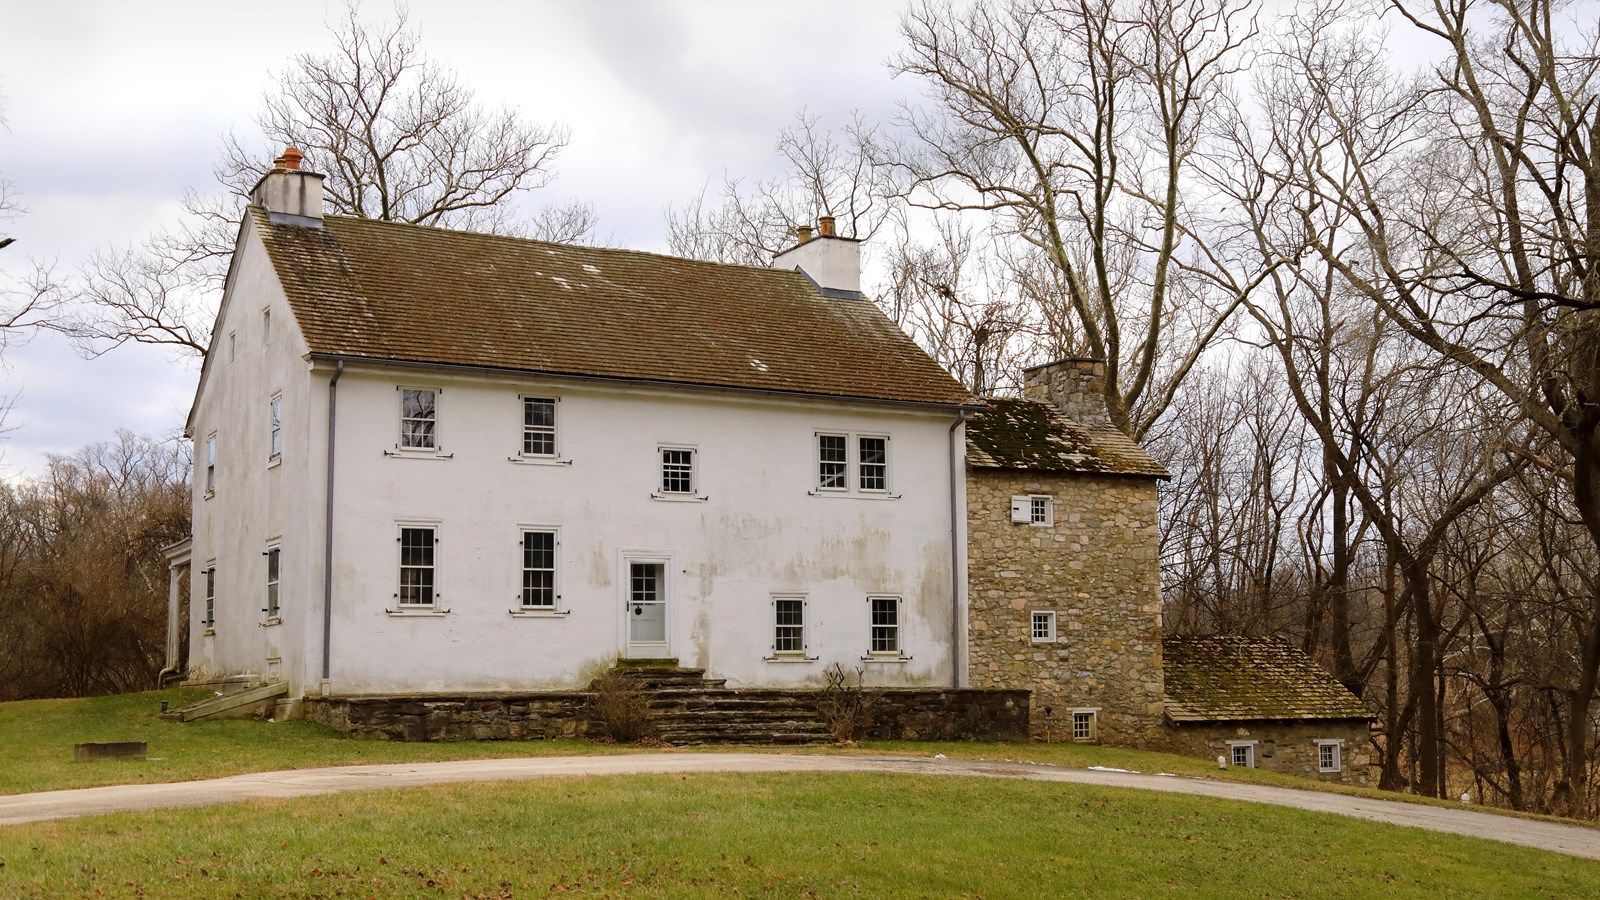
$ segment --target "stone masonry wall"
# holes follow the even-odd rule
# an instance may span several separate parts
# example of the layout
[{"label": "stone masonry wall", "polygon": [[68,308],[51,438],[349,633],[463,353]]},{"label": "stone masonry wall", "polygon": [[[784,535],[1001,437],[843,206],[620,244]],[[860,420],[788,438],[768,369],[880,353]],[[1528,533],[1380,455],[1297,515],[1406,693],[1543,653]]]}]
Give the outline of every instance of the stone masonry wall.
[{"label": "stone masonry wall", "polygon": [[[1218,756],[1231,757],[1228,740],[1256,740],[1255,761],[1257,768],[1310,779],[1364,786],[1374,784],[1368,722],[1360,720],[1323,720],[1294,722],[1263,721],[1173,724],[1168,730],[1168,750],[1178,754],[1214,760]],[[1326,773],[1318,771],[1317,739],[1343,739],[1340,773]]]},{"label": "stone masonry wall", "polygon": [[[978,469],[968,472],[969,596],[969,675],[971,687],[1032,689],[1031,729],[1036,738],[1071,741],[1071,709],[1098,708],[1099,741],[1137,747],[1164,743],[1156,482],[1154,478]],[[1042,526],[1011,523],[1011,496],[1046,493],[1053,497],[1054,525]],[[1035,611],[1056,611],[1057,638],[1052,644],[1032,641],[1031,614]]]},{"label": "stone masonry wall", "polygon": [[[591,693],[542,692],[501,695],[476,694],[399,696],[306,697],[305,704],[307,718],[347,733],[390,740],[417,741],[551,739],[599,733],[587,720]],[[961,689],[868,689],[875,696],[864,736],[876,739],[920,741],[976,740],[1026,740],[1029,732],[1028,692]],[[766,697],[820,701],[824,695],[818,690],[758,690],[736,692],[746,699]]]}]

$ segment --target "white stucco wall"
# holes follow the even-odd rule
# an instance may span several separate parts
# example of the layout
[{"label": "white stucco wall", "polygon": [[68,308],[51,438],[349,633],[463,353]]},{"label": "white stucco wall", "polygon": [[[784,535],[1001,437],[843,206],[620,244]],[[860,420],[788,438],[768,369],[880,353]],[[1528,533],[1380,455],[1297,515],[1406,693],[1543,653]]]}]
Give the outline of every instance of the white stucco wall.
[{"label": "white stucco wall", "polygon": [[[579,688],[626,652],[626,574],[630,555],[667,562],[669,654],[737,686],[819,684],[826,666],[864,667],[869,684],[943,686],[953,682],[949,454],[952,412],[677,388],[630,388],[599,383],[450,373],[351,362],[339,382],[331,671],[328,687],[334,694]],[[321,679],[327,394],[332,365],[312,362],[263,249],[246,225],[192,422],[196,458],[190,670],[193,677],[251,674],[288,680],[295,695],[318,691]],[[818,431],[890,436],[890,495],[816,496]],[[398,530],[402,521],[437,524],[437,616],[397,616]],[[521,526],[557,527],[557,617],[518,617]],[[439,389],[439,456],[393,456],[399,432],[399,385]],[[559,466],[512,462],[520,447],[522,395],[558,397]],[[807,661],[773,661],[773,594],[805,595]],[[702,501],[658,501],[660,444],[693,446]],[[903,661],[870,660],[870,595],[900,596]],[[265,617],[266,548],[275,541],[282,549],[279,622]],[[282,392],[283,459],[269,466],[269,401]],[[204,569],[218,569],[215,633],[204,628]],[[205,441],[218,435],[217,490],[205,497]],[[263,334],[263,310],[271,310],[271,340]],[[956,544],[964,570],[964,532]]]},{"label": "white stucco wall", "polygon": [[[349,368],[340,381],[332,690],[339,693],[580,687],[625,651],[625,563],[630,554],[667,559],[670,653],[687,666],[700,666],[738,686],[817,683],[828,664],[865,665],[869,683],[947,685],[952,679],[948,431],[953,415],[836,403],[799,402],[680,390],[625,390],[571,382],[501,381]],[[816,495],[816,431],[890,434],[892,499]],[[437,522],[439,617],[395,617],[400,522]],[[521,618],[509,614],[518,604],[521,525],[559,527],[557,587],[565,617]],[[439,458],[395,458],[400,385],[439,388]],[[517,464],[522,394],[559,397],[558,439],[564,466]],[[773,593],[806,594],[808,662],[772,662]],[[869,594],[901,596],[904,662],[869,662]],[[701,502],[658,501],[658,445],[695,446]]]},{"label": "white stucco wall", "polygon": [[[192,679],[245,673],[291,681],[304,667],[304,633],[321,607],[310,605],[309,585],[320,582],[320,531],[306,528],[321,508],[321,434],[311,434],[311,377],[304,356],[307,351],[265,252],[247,221],[215,333],[192,421],[195,464],[190,620],[190,671]],[[266,604],[266,547],[276,539],[281,545],[280,621],[270,625],[261,610]],[[278,464],[270,462],[269,402],[280,391],[283,446]],[[204,624],[205,568],[216,566],[215,624],[208,635]],[[213,432],[217,438],[216,490],[209,498],[205,490],[206,440]]]}]

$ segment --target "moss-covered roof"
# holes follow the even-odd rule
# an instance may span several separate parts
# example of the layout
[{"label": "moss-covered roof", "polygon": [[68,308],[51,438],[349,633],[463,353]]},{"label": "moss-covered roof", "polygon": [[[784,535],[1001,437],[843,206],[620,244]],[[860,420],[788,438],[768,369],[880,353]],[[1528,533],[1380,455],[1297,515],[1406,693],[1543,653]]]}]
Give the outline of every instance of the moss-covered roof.
[{"label": "moss-covered roof", "polygon": [[1169,477],[1168,472],[1119,429],[1109,423],[1087,424],[1073,421],[1048,404],[1031,400],[985,397],[986,410],[974,416],[967,424],[967,462],[971,467]]},{"label": "moss-covered roof", "polygon": [[1166,717],[1173,722],[1327,719],[1369,719],[1374,717],[1359,699],[1298,648],[1279,639],[1213,636],[1209,637],[1168,637],[1163,640]]}]

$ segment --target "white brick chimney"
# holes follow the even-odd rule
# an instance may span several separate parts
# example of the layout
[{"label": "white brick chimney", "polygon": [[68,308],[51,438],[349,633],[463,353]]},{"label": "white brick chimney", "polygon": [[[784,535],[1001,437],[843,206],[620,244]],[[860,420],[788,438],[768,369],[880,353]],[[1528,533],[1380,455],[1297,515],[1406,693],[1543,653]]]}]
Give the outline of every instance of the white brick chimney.
[{"label": "white brick chimney", "polygon": [[295,147],[290,146],[274,162],[273,168],[266,173],[252,190],[250,196],[250,203],[264,207],[273,222],[310,227],[321,227],[323,216],[323,175],[299,169],[304,155]]},{"label": "white brick chimney", "polygon": [[861,299],[861,263],[860,240],[837,236],[835,217],[823,216],[819,218],[815,237],[809,225],[796,228],[798,243],[774,256],[772,268],[799,271],[815,284],[823,296],[841,299]]}]

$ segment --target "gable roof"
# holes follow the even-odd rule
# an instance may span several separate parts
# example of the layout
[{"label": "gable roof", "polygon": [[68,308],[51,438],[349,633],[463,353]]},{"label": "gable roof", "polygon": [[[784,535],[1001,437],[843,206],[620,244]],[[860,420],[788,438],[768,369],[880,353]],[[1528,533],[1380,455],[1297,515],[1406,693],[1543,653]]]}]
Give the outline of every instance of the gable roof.
[{"label": "gable roof", "polygon": [[939,405],[971,404],[973,398],[869,301],[826,299],[798,272],[727,265],[625,250],[585,247],[330,215],[320,229],[273,222],[259,206],[250,207],[253,219],[312,355],[490,368],[543,374],[609,378]]},{"label": "gable roof", "polygon": [[1174,722],[1322,719],[1370,719],[1374,717],[1359,699],[1298,648],[1278,639],[1227,636],[1163,638],[1166,717]]},{"label": "gable roof", "polygon": [[1024,399],[984,397],[985,409],[967,422],[967,462],[971,467],[1036,471],[1150,476],[1169,479],[1169,472],[1122,431],[1109,423],[1085,424],[1073,421],[1048,403]]}]

